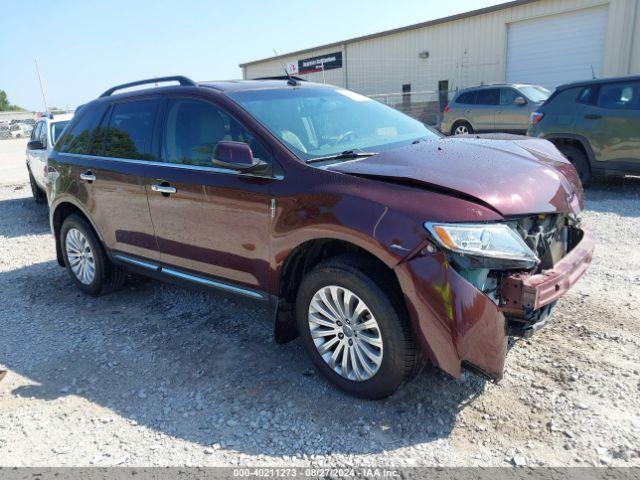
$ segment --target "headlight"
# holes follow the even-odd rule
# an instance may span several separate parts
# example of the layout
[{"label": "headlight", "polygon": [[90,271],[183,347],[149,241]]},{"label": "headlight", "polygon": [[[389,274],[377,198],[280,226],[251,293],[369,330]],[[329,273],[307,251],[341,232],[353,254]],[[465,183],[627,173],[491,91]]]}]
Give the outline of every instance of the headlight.
[{"label": "headlight", "polygon": [[425,226],[439,244],[446,249],[462,256],[468,256],[477,260],[478,267],[492,268],[523,268],[528,269],[537,265],[540,261],[535,254],[518,234],[506,224],[495,223],[483,224],[458,224],[436,223],[426,222]]}]

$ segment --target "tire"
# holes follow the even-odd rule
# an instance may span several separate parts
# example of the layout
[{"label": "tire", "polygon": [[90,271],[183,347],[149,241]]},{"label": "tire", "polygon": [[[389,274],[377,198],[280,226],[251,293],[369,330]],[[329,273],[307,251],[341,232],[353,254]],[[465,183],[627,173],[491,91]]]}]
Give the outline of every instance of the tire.
[{"label": "tire", "polygon": [[458,121],[453,124],[451,131],[451,135],[473,134],[474,132],[473,128],[468,122],[464,121]]},{"label": "tire", "polygon": [[[59,239],[67,272],[79,290],[87,294],[93,296],[109,293],[122,287],[126,278],[126,274],[123,268],[112,263],[109,259],[99,239],[91,226],[80,216],[72,214],[65,219],[62,226]],[[82,263],[86,258],[85,269],[79,271],[75,266],[78,260]],[[85,259],[78,259],[80,251],[86,254]],[[91,265],[94,273],[83,276],[82,272],[91,272]]]},{"label": "tire", "polygon": [[29,170],[29,180],[33,198],[36,204],[44,204],[46,201],[46,194],[42,190],[37,184],[31,172]]},{"label": "tire", "polygon": [[[366,273],[368,268],[351,255],[337,257],[322,263],[304,277],[299,289],[296,304],[296,316],[301,339],[313,363],[330,382],[349,394],[366,399],[380,399],[391,395],[403,386],[419,369],[422,364],[422,358],[413,339],[399,295],[395,296],[393,286],[374,281],[372,273]],[[347,294],[340,297],[340,290],[355,296],[351,301],[351,311],[358,309],[359,302],[363,302],[365,308],[351,324],[347,325],[347,314],[341,318],[342,322],[331,321],[329,316],[324,316],[310,304],[318,305],[319,293],[324,291],[326,298],[347,298]],[[333,342],[336,347],[321,354],[319,350],[324,344],[317,346],[315,342]],[[363,321],[370,325],[372,318],[378,329],[362,329]],[[338,351],[334,367],[324,358],[329,358]],[[380,349],[367,342],[374,340],[380,343]],[[370,373],[365,369],[362,358],[366,358]],[[330,329],[329,323],[334,332],[342,331],[342,336],[338,333],[326,334]],[[378,359],[379,364],[369,360],[371,354]],[[329,288],[334,287],[337,297],[333,296]],[[314,321],[324,321],[327,325],[321,326]],[[384,278],[384,274],[375,276],[376,280]],[[345,354],[348,358],[344,369],[344,360]],[[358,370],[363,374],[359,379]]]},{"label": "tire", "polygon": [[560,152],[573,164],[577,171],[581,182],[584,187],[588,186],[592,179],[592,175],[590,165],[587,157],[582,150],[571,145],[561,145],[559,148]]}]

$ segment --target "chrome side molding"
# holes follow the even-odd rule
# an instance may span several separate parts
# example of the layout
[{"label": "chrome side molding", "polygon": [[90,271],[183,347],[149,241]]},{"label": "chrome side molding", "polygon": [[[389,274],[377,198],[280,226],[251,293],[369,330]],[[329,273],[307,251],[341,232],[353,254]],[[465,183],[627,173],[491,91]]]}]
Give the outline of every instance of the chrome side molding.
[{"label": "chrome side molding", "polygon": [[233,293],[258,300],[266,300],[267,296],[261,292],[214,280],[186,273],[172,268],[164,267],[160,265],[140,260],[120,254],[115,254],[114,259],[152,271],[188,281],[197,284]]}]

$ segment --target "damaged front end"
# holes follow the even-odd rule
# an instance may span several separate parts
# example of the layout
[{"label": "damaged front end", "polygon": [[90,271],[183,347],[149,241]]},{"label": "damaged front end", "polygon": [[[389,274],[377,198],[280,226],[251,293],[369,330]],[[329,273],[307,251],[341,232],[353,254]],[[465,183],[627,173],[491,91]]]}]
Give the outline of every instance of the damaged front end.
[{"label": "damaged front end", "polygon": [[519,268],[513,259],[492,259],[488,261],[480,257],[450,252],[448,256],[455,269],[467,280],[491,299],[505,315],[508,336],[528,337],[548,322],[555,302],[583,275],[591,261],[594,249],[594,242],[590,235],[581,229],[579,219],[573,215],[565,214],[539,214],[511,220],[504,223],[521,238],[536,258],[536,263],[529,268]]},{"label": "damaged front end", "polygon": [[502,276],[499,299],[499,305],[507,320],[508,335],[527,338],[547,323],[555,302],[571,288],[586,271],[593,257],[595,242],[591,235],[580,228],[579,220],[569,215],[541,215],[520,220],[517,227],[526,242],[537,254],[541,261],[536,270],[525,272],[513,272]]},{"label": "damaged front end", "polygon": [[[421,309],[416,301],[409,298],[410,312],[418,321],[420,333],[426,339],[437,337],[437,342],[430,342],[432,357],[441,368],[455,376],[459,374],[460,364],[464,363],[494,379],[501,379],[508,336],[528,337],[547,322],[556,300],[570,288],[585,272],[593,256],[594,244],[592,237],[581,229],[577,217],[567,214],[547,214],[521,217],[491,224],[448,224],[446,231],[438,231],[438,225],[431,224],[425,225],[432,234],[433,246],[437,245],[442,248],[423,248],[424,254],[416,256],[406,263],[414,282],[418,284],[417,296],[428,306]],[[441,274],[434,274],[435,262],[442,265]],[[451,339],[448,348],[444,346],[449,335]]]}]

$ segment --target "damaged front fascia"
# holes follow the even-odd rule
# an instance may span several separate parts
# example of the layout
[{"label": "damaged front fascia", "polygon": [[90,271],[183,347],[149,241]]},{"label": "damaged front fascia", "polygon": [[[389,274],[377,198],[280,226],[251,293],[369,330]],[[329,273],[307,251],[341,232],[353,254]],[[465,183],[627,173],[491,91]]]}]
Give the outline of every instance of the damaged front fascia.
[{"label": "damaged front fascia", "polygon": [[452,267],[445,254],[427,240],[422,246],[397,265],[395,270],[403,291],[408,310],[418,342],[430,353],[430,359],[443,370],[456,378],[460,376],[462,363],[466,362],[496,381],[502,377],[507,348],[506,321],[495,302],[479,290]]},{"label": "damaged front fascia", "polygon": [[500,308],[503,312],[517,316],[528,316],[530,313],[554,302],[571,288],[586,271],[591,262],[595,248],[595,240],[591,234],[581,230],[582,236],[574,247],[554,267],[535,274],[529,273],[514,273],[502,279]]}]

